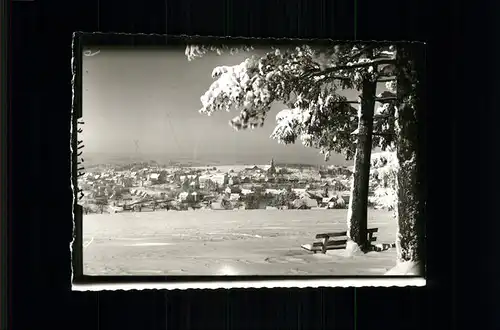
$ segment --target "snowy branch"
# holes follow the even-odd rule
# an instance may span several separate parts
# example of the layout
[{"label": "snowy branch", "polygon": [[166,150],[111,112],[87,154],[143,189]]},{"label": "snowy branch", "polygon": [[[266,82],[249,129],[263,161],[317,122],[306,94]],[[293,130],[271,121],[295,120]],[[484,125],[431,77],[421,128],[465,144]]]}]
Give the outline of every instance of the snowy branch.
[{"label": "snowy branch", "polygon": [[[393,136],[396,134],[392,132],[372,132],[372,135],[375,136],[381,136],[388,137]],[[349,134],[358,136],[361,135],[365,135],[368,133],[359,133],[358,129]]]},{"label": "snowy branch", "polygon": [[395,116],[392,114],[385,113],[383,114],[378,114],[374,115],[374,119],[386,118],[390,118]]},{"label": "snowy branch", "polygon": [[395,136],[395,133],[391,132],[373,132],[372,135],[375,136]]},{"label": "snowy branch", "polygon": [[378,81],[376,82],[389,82],[396,81],[396,77],[384,77],[376,80]]},{"label": "snowy branch", "polygon": [[397,97],[383,97],[381,98],[375,98],[375,101],[378,102],[382,103],[386,102],[395,101],[397,100]]},{"label": "snowy branch", "polygon": [[360,50],[356,52],[352,55],[347,58],[347,61],[351,61],[356,58],[360,56],[364,53],[371,49],[375,46],[374,44],[370,44],[364,47]]},{"label": "snowy branch", "polygon": [[[322,55],[307,45],[283,51],[278,49],[261,56],[253,55],[238,65],[217,67],[212,71],[213,83],[201,98],[202,108],[200,112],[210,116],[214,111],[227,110],[235,110],[240,113],[230,121],[230,125],[237,130],[263,126],[272,104],[277,101],[289,107],[276,115],[276,125],[270,137],[281,143],[288,144],[295,143],[298,139],[305,146],[317,149],[328,159],[331,152],[344,154],[348,160],[353,158],[355,151],[356,135],[351,134],[358,126],[358,109],[350,105],[360,104],[359,100],[348,100],[343,96],[337,94],[339,87],[359,89],[364,79],[384,81],[389,90],[395,89],[395,80],[380,79],[378,75],[378,65],[393,67],[394,59],[377,58],[386,49],[370,45],[359,50],[355,47],[345,47],[332,55],[333,48],[322,51]],[[384,102],[374,114],[373,147],[381,147],[383,151],[393,140],[393,104]],[[197,57],[208,51],[222,51],[217,47],[187,47],[186,56]],[[391,101],[395,94],[381,94],[377,96],[376,101],[383,102]],[[349,63],[345,58],[356,58],[368,51],[367,56],[375,56],[375,59],[357,58],[354,63]],[[392,73],[391,69],[386,69],[386,75]]]},{"label": "snowy branch", "polygon": [[253,46],[249,45],[243,45],[236,47],[231,47],[224,44],[217,45],[186,45],[185,54],[188,60],[191,61],[197,58],[201,57],[205,54],[209,52],[215,52],[220,55],[226,52],[232,54],[240,52],[247,52],[253,50]]},{"label": "snowy branch", "polygon": [[330,76],[326,77],[322,80],[333,80],[350,81],[351,79],[352,78],[342,76]]},{"label": "snowy branch", "polygon": [[372,153],[371,162],[370,187],[374,192],[374,196],[370,198],[377,208],[381,208],[395,211],[397,200],[398,200],[396,190],[396,176],[398,169],[398,162],[395,152],[387,151],[389,152]]},{"label": "snowy branch", "polygon": [[326,69],[322,71],[316,70],[311,70],[310,74],[327,74],[337,72],[343,70],[350,70],[358,68],[366,68],[371,66],[375,66],[387,64],[395,64],[397,60],[393,59],[374,59],[376,60],[371,60],[364,62],[360,62],[351,64],[343,65],[336,65]]}]

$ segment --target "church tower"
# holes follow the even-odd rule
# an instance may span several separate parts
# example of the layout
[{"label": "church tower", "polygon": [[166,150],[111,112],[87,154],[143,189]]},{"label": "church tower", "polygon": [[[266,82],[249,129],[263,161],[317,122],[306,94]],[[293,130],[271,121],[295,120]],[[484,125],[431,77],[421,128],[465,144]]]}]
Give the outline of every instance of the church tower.
[{"label": "church tower", "polygon": [[269,170],[268,168],[268,173],[272,175],[276,174],[276,170],[274,164],[274,159],[271,159],[270,166]]}]

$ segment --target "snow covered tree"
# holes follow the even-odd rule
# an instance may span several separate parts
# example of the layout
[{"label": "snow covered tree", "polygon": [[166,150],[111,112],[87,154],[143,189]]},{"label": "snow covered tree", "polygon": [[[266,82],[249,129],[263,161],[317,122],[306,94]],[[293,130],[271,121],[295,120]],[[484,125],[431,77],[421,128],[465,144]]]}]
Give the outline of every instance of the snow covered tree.
[{"label": "snow covered tree", "polygon": [[[361,90],[361,99],[358,114],[358,128],[355,132],[357,138],[351,194],[348,212],[348,240],[347,248],[353,253],[360,249],[365,251],[369,248],[367,238],[367,217],[371,151],[374,144],[385,148],[392,143],[394,126],[393,120],[395,96],[382,93],[376,97],[377,82],[390,82],[394,80],[395,62],[395,51],[394,46],[376,46],[372,44],[356,46],[343,45],[338,48],[335,55],[327,58],[323,73],[332,72],[343,77],[350,77],[350,80],[343,80],[344,86]],[[376,100],[384,105],[379,110],[374,123],[374,109]],[[374,125],[376,130],[374,135]]]},{"label": "snow covered tree", "polygon": [[394,142],[395,152],[385,154],[373,160],[374,167],[379,169],[378,174],[379,183],[383,183],[386,189],[384,197],[380,187],[376,192],[379,202],[387,207],[393,207],[398,224],[398,229],[396,245],[397,251],[397,265],[386,274],[391,275],[423,275],[423,256],[425,229],[425,207],[426,195],[424,159],[424,124],[425,108],[422,102],[422,87],[421,82],[424,69],[424,57],[422,49],[415,45],[407,44],[398,45],[396,71],[397,81],[391,82],[386,95],[396,98],[393,123],[395,136]]},{"label": "snow covered tree", "polygon": [[[373,146],[384,147],[392,143],[392,132],[382,132],[374,137],[373,128],[391,130],[391,116],[393,97],[376,97],[377,82],[393,79],[395,47],[383,45],[351,45],[346,44],[326,47],[322,49],[305,46],[282,50],[277,49],[262,56],[251,56],[239,65],[218,67],[213,70],[212,76],[215,80],[208,90],[201,98],[203,107],[200,112],[210,115],[215,111],[236,109],[240,111],[240,115],[232,119],[230,123],[236,129],[254,128],[262,125],[273,102],[279,102],[289,107],[276,115],[277,125],[271,137],[285,144],[294,143],[299,138],[305,146],[316,148],[328,159],[331,152],[343,153],[347,159],[355,158],[355,173],[352,186],[348,219],[348,236],[351,242],[363,249],[367,248],[367,212],[370,156]],[[362,92],[360,101],[348,100],[337,92],[343,89],[356,89]],[[185,54],[200,54],[210,50],[206,47],[188,46]],[[374,124],[374,109],[377,100],[385,105]],[[350,104],[354,103],[360,104],[358,111]]]},{"label": "snow covered tree", "polygon": [[397,204],[398,232],[396,244],[398,265],[387,274],[411,274],[422,275],[423,271],[423,256],[425,229],[425,201],[426,196],[424,158],[424,114],[425,108],[422,102],[422,86],[421,82],[423,78],[424,55],[421,48],[408,44],[398,47],[397,62],[398,69],[397,78],[396,138],[396,150],[398,165],[396,192],[397,196]]},{"label": "snow covered tree", "polygon": [[[396,153],[391,150],[390,151],[373,153],[371,159],[371,177],[370,188],[373,190],[374,194],[372,201],[376,208],[386,209],[395,212],[397,208],[397,198],[396,191],[398,167],[398,163]],[[396,213],[394,215],[396,218]]]}]

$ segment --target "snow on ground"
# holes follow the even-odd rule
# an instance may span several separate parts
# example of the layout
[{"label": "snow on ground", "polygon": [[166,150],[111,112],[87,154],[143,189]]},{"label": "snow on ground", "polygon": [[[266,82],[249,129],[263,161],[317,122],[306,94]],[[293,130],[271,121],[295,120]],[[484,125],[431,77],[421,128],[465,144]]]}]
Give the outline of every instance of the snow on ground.
[{"label": "snow on ground", "polygon": [[[379,252],[371,252],[361,256],[347,257],[343,250],[330,251],[325,255],[312,253],[300,248],[302,244],[314,242],[316,233],[346,230],[346,210],[318,210],[294,210],[180,211],[159,211],[151,212],[84,215],[83,222],[84,240],[83,244],[84,274],[90,275],[284,275],[382,275],[395,266],[396,254],[395,249]],[[391,243],[395,241],[396,224],[390,212],[379,210],[369,210],[369,228],[378,226],[377,243]]]},{"label": "snow on ground", "polygon": [[420,263],[416,262],[398,262],[393,268],[388,271],[385,275],[389,275],[400,276],[404,275],[409,276],[422,276],[422,271]]}]

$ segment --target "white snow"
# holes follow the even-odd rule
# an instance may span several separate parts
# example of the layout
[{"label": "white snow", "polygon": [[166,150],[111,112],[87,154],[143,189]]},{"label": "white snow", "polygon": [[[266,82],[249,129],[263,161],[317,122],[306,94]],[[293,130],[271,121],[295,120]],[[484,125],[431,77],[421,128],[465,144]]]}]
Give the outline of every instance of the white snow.
[{"label": "white snow", "polygon": [[[270,93],[263,78],[258,76],[255,70],[260,65],[257,57],[249,57],[240,64],[233,66],[222,66],[214,69],[212,75],[216,79],[205,93],[200,99],[203,106],[200,110],[201,113],[210,114],[217,110],[224,110],[228,111],[232,108],[247,109],[255,111],[255,117],[263,116],[268,109],[267,105],[270,101]],[[250,91],[246,90],[250,87]]]},{"label": "white snow", "polygon": [[397,89],[396,86],[396,80],[391,81],[387,82],[386,83],[385,85],[386,89],[387,89],[392,92],[395,93]]},{"label": "white snow", "polygon": [[397,275],[416,276],[420,276],[424,275],[420,273],[420,263],[418,262],[414,262],[407,261],[403,262],[398,262],[395,267],[394,267],[384,274],[387,275]]},{"label": "white snow", "polygon": [[313,247],[312,244],[304,244],[302,245],[301,246],[301,247],[307,250],[311,251]]},{"label": "white snow", "polygon": [[[350,195],[348,208],[347,215],[347,235],[349,239],[350,237],[350,233],[351,221],[353,210],[352,211],[353,206],[353,202],[354,198],[353,199],[354,185],[354,180],[355,179],[351,178],[351,182]],[[355,153],[354,160],[354,164],[356,163],[356,159],[357,155]]]},{"label": "white snow", "polygon": [[397,203],[396,182],[396,177],[399,166],[397,157],[395,152],[391,151],[372,153],[371,160],[371,181],[372,189],[374,189],[374,196],[369,199],[374,203],[376,207],[392,210],[396,208]]},{"label": "white snow", "polygon": [[252,192],[252,190],[244,188],[241,189],[241,194],[246,195],[251,194]]},{"label": "white snow", "polygon": [[358,244],[351,240],[348,240],[346,246],[346,255],[350,257],[356,256],[360,256],[364,254],[361,250]]},{"label": "white snow", "polygon": [[85,50],[83,53],[84,56],[88,57],[92,57],[99,54],[100,52],[100,50],[98,50],[94,52],[91,51],[93,50],[88,49],[90,50]]},{"label": "white snow", "polygon": [[[342,231],[346,229],[346,210],[316,210],[284,210],[188,211],[163,211],[132,213],[120,213],[113,215],[99,214],[85,215],[83,219],[84,241],[94,240],[84,251],[84,274],[105,275],[131,274],[133,270],[151,270],[160,271],[165,275],[174,274],[175,270],[183,269],[185,275],[209,275],[236,272],[240,275],[280,275],[295,274],[328,275],[382,275],[396,263],[396,249],[379,252],[370,252],[363,255],[348,256],[339,252],[346,252],[339,249],[337,253],[314,254],[301,248],[302,244],[313,244],[316,234],[324,232]],[[376,224],[379,229],[376,242],[395,242],[395,224],[390,212],[385,211],[369,210],[369,224]]]},{"label": "white snow", "polygon": [[160,246],[173,245],[173,243],[163,243],[157,242],[159,243],[136,243],[128,245],[124,245],[127,246],[146,246],[144,247],[153,246]]}]

